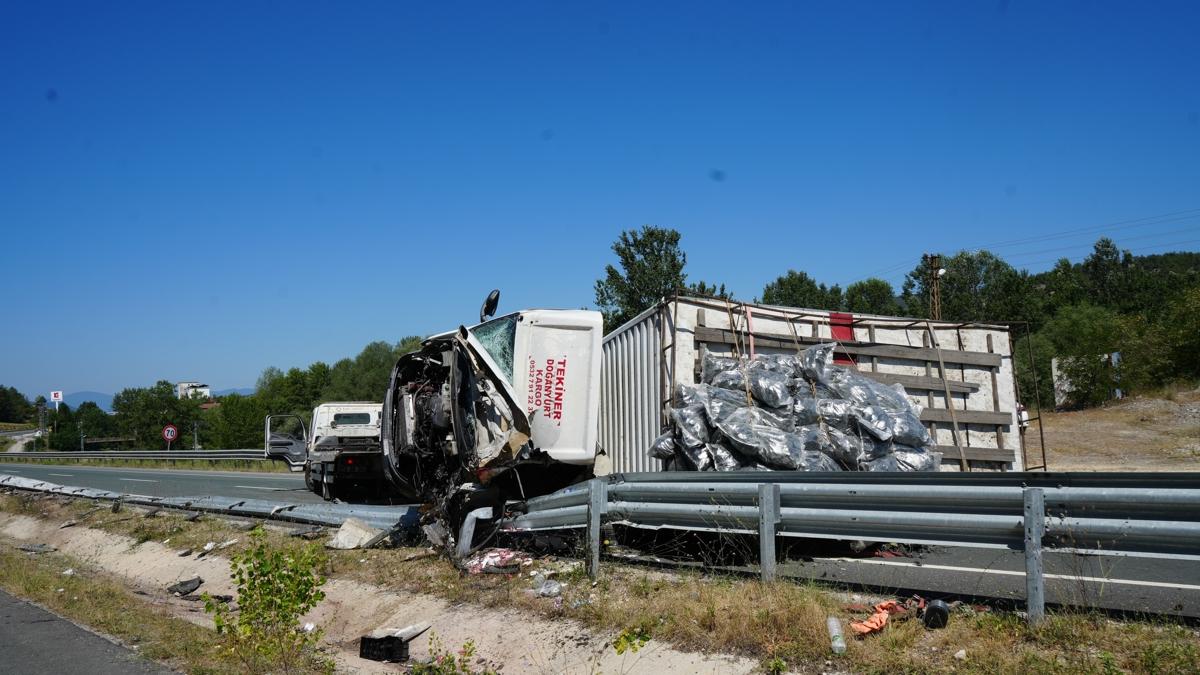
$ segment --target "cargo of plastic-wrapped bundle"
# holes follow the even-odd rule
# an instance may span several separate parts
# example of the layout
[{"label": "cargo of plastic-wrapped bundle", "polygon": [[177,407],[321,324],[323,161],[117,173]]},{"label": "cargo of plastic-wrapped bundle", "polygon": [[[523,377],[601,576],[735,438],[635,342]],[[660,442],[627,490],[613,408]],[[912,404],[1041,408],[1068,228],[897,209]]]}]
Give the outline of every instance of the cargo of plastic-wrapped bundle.
[{"label": "cargo of plastic-wrapped bundle", "polygon": [[909,399],[901,385],[888,386],[833,363],[834,343],[813,346],[794,356],[774,354],[738,359],[706,355],[702,364],[700,385],[678,385],[670,429],[653,442],[649,452],[673,470],[718,471],[753,470],[835,471],[937,471],[942,455],[932,451],[933,440],[920,420],[921,408]]}]

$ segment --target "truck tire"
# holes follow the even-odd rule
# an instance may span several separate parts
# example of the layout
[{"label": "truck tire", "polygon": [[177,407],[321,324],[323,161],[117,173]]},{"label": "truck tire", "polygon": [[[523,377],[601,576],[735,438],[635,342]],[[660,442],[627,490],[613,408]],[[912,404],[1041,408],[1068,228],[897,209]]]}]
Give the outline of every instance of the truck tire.
[{"label": "truck tire", "polygon": [[311,470],[311,462],[305,462],[304,469],[304,479],[306,488],[311,492],[320,494],[313,480]]}]

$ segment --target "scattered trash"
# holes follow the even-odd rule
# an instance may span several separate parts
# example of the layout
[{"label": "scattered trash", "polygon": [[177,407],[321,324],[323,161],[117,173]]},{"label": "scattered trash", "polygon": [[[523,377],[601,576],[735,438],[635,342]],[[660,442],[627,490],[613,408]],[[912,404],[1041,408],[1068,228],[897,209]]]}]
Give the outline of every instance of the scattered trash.
[{"label": "scattered trash", "polygon": [[73,568],[68,568],[62,572],[63,577],[64,576],[69,576],[67,577],[75,576],[76,572]]},{"label": "scattered trash", "polygon": [[845,643],[840,620],[834,616],[827,617],[827,628],[831,641],[831,645],[832,651],[836,654],[843,654],[846,650],[846,643]]},{"label": "scattered trash", "polygon": [[926,628],[935,629],[943,628],[948,624],[950,608],[943,600],[932,600],[925,609],[923,617],[923,621]]},{"label": "scattered trash", "polygon": [[360,640],[360,658],[377,661],[394,662],[403,662],[409,659],[409,643],[432,626],[427,622],[421,622],[401,629],[381,628],[363,636]]},{"label": "scattered trash", "polygon": [[965,649],[961,649],[956,652],[953,656],[956,660],[963,661],[967,660],[967,653]]},{"label": "scattered trash", "polygon": [[238,539],[234,539],[228,540],[216,546],[216,550],[222,550],[231,546],[237,543]]},{"label": "scattered trash", "polygon": [[372,528],[360,519],[354,518],[347,518],[331,539],[325,543],[326,548],[341,550],[348,550],[360,548],[368,548],[377,543],[387,536],[388,532]]},{"label": "scattered trash", "polygon": [[203,584],[203,579],[198,576],[197,576],[177,582],[167,587],[167,591],[175,595],[180,596],[191,594]]},{"label": "scattered trash", "polygon": [[216,543],[210,541],[205,544],[202,548],[201,552],[198,554],[197,559],[203,558],[209,553],[216,547]]},{"label": "scattered trash", "polygon": [[63,593],[65,592],[65,588],[59,588],[55,590],[58,593]]},{"label": "scattered trash", "polygon": [[50,553],[58,550],[54,547],[46,544],[38,543],[31,544],[22,544],[18,546],[18,549],[26,552],[39,554],[42,553]]},{"label": "scattered trash", "polygon": [[186,548],[180,551],[176,554],[180,557],[185,557],[189,556],[193,553],[193,549],[190,548]]},{"label": "scattered trash", "polygon": [[562,588],[562,584],[552,579],[547,579],[543,574],[539,573],[534,577],[533,584],[534,593],[541,597],[556,597],[560,596]]},{"label": "scattered trash", "polygon": [[302,628],[303,632],[307,633],[311,633],[316,629],[315,623],[309,622],[304,624]]},{"label": "scattered trash", "polygon": [[479,552],[463,561],[463,567],[469,574],[492,573],[510,574],[519,572],[522,565],[531,563],[532,559],[528,554],[510,549],[504,548],[490,548]]},{"label": "scattered trash", "polygon": [[850,626],[860,637],[869,634],[882,630],[886,625],[890,616],[894,614],[900,614],[907,611],[905,607],[893,599],[874,605],[874,613],[868,619],[860,621],[851,621]]},{"label": "scattered trash", "polygon": [[293,530],[289,533],[289,536],[302,538],[308,540],[314,539],[322,535],[324,528],[320,526],[312,526],[305,528],[300,528]]},{"label": "scattered trash", "polygon": [[74,526],[78,524],[77,520],[72,519],[66,521],[58,527],[61,529],[65,529]]}]

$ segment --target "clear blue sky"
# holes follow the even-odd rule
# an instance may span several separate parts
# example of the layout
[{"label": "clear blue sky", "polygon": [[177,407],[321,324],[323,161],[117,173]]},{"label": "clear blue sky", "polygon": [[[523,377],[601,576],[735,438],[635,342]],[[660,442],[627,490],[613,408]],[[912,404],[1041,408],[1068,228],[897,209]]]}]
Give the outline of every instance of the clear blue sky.
[{"label": "clear blue sky", "polygon": [[[4,290],[0,380],[32,396],[52,389],[113,391],[165,379],[202,379],[217,388],[252,386],[260,370],[352,356],[368,341],[429,333],[471,321],[489,288],[503,288],[502,308],[587,306],[619,231],[651,223],[681,230],[691,278],[724,283],[746,300],[790,267],[841,285],[881,270],[894,284],[920,255],[1200,207],[1200,3],[1008,2],[876,3],[395,3],[7,2],[0,9],[0,213]],[[1114,231],[1118,244],[1143,252],[1200,247],[1200,218]],[[1098,235],[1089,233],[998,250],[1019,265],[1042,270],[1061,254],[1080,260]]]}]

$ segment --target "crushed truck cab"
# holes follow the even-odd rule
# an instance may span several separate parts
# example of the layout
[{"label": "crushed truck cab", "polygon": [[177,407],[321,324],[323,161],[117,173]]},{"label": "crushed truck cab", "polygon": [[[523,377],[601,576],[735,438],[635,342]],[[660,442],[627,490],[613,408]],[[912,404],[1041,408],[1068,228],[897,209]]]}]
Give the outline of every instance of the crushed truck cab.
[{"label": "crushed truck cab", "polygon": [[526,310],[427,338],[419,351],[400,357],[392,373],[383,408],[381,441],[386,475],[396,492],[412,500],[441,502],[464,485],[484,486],[504,497],[522,498],[549,493],[590,475],[597,449],[602,319],[598,312],[581,310]]}]

